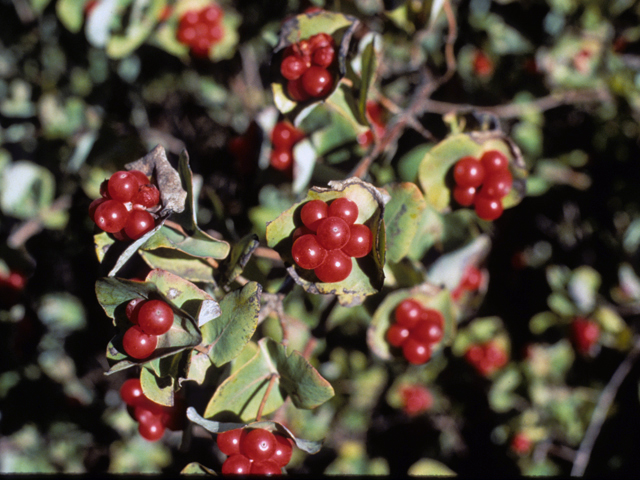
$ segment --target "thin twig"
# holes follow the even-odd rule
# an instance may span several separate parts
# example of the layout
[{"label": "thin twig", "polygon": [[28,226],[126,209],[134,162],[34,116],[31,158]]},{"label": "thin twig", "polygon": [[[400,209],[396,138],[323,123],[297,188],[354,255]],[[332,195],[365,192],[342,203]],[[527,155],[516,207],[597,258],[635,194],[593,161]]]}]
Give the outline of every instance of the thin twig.
[{"label": "thin twig", "polygon": [[583,476],[585,470],[589,462],[593,447],[602,427],[611,406],[617,394],[619,388],[634,364],[640,354],[640,336],[635,336],[633,346],[627,356],[618,367],[602,392],[593,412],[590,423],[584,436],[576,455],[570,475],[573,476]]},{"label": "thin twig", "polygon": [[259,406],[258,411],[256,417],[256,422],[261,420],[263,410],[266,404],[267,400],[276,381],[280,376],[276,373],[272,373],[270,377],[269,383]]}]

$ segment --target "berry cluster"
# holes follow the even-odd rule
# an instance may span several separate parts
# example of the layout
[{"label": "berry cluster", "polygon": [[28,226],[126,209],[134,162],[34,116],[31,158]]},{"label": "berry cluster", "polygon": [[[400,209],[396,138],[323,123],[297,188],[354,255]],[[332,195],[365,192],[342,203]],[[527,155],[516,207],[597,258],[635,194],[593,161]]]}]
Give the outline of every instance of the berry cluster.
[{"label": "berry cluster", "polygon": [[295,144],[304,138],[304,133],[295,127],[290,122],[282,121],[275,124],[271,134],[271,140],[273,148],[270,158],[270,164],[274,169],[282,171],[290,171],[293,164],[293,148]]},{"label": "berry cluster", "polygon": [[334,85],[334,76],[328,69],[335,61],[335,41],[329,34],[319,33],[286,48],[280,66],[280,72],[287,81],[287,92],[292,99],[298,102],[305,101],[311,98],[325,97],[332,89]]},{"label": "berry cluster", "polygon": [[437,343],[442,339],[444,319],[440,311],[423,307],[420,303],[412,299],[405,299],[397,306],[394,312],[395,322],[387,329],[386,338],[391,345],[402,349],[403,355],[408,362],[418,365],[425,363],[431,358],[432,345]]},{"label": "berry cluster", "polygon": [[125,381],[121,387],[120,392],[120,396],[125,403],[130,414],[139,424],[139,432],[142,437],[149,441],[156,441],[162,438],[166,429],[173,430],[181,430],[184,426],[184,414],[186,410],[184,403],[178,396],[174,406],[170,407],[158,404],[154,402],[144,395],[140,380],[136,378],[132,378]]},{"label": "berry cluster", "polygon": [[221,474],[225,475],[232,474],[273,475],[282,474],[281,469],[287,465],[291,459],[293,447],[292,440],[280,434],[257,428],[256,429],[240,428],[219,433],[217,437],[217,444],[221,452],[228,456],[222,466]]},{"label": "berry cluster", "polygon": [[172,308],[165,302],[161,300],[146,300],[142,298],[136,298],[129,301],[126,307],[126,315],[133,324],[125,333],[122,340],[123,348],[126,354],[137,359],[143,359],[148,357],[155,349],[157,345],[157,337],[169,331],[173,324],[174,316]]},{"label": "berry cluster", "polygon": [[359,211],[356,203],[344,197],[340,197],[332,201],[329,205],[321,200],[311,200],[303,206],[300,213],[303,226],[297,228],[293,234],[292,256],[296,264],[304,269],[313,270],[320,282],[331,283],[342,281],[348,277],[352,269],[352,261],[350,257],[359,258],[366,256],[372,249],[373,238],[369,227],[363,224],[355,224]]},{"label": "berry cluster", "polygon": [[433,404],[433,397],[428,389],[419,385],[409,385],[404,387],[400,390],[400,394],[402,401],[403,411],[409,415],[418,415],[430,409]]},{"label": "berry cluster", "polygon": [[102,183],[100,190],[102,196],[91,203],[89,207],[89,215],[99,228],[106,232],[113,234],[117,240],[136,240],[155,227],[155,219],[148,210],[156,206],[160,201],[160,193],[156,186],[150,183],[149,178],[143,173],[136,170],[130,171],[118,171]]},{"label": "berry cluster", "polygon": [[458,300],[462,295],[466,291],[473,292],[478,290],[482,282],[483,273],[475,266],[471,266],[466,269],[460,282],[456,288],[451,292],[452,300]]},{"label": "berry cluster", "polygon": [[224,29],[221,21],[224,15],[223,9],[218,4],[213,4],[199,10],[190,10],[186,12],[181,16],[176,34],[177,40],[181,43],[189,46],[193,55],[200,57],[208,57],[211,46],[219,42],[224,37]]},{"label": "berry cluster", "polygon": [[489,375],[506,365],[508,357],[505,351],[496,343],[492,341],[490,341],[483,344],[472,345],[465,353],[465,359],[481,374],[485,376]]},{"label": "berry cluster", "polygon": [[453,197],[459,205],[467,207],[473,205],[478,217],[487,220],[494,220],[500,217],[503,212],[502,199],[508,194],[512,187],[513,179],[509,169],[509,163],[507,157],[497,150],[489,150],[483,154],[479,160],[471,156],[464,157],[457,161],[454,167],[453,174],[456,185],[453,191]]},{"label": "berry cluster", "polygon": [[572,339],[578,352],[584,355],[588,354],[596,343],[597,343],[600,335],[600,329],[597,323],[587,318],[581,317],[577,317],[573,319],[571,325]]}]

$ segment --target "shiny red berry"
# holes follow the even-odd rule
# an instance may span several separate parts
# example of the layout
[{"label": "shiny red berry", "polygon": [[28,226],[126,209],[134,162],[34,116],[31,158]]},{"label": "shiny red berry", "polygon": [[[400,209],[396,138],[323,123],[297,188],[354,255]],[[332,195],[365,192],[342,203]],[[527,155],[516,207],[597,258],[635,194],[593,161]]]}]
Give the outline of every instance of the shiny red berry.
[{"label": "shiny red berry", "polygon": [[291,99],[297,102],[302,102],[307,100],[311,98],[311,97],[304,88],[302,82],[302,77],[294,80],[289,80],[287,83],[287,93]]},{"label": "shiny red berry", "polygon": [[505,171],[493,173],[486,178],[478,193],[478,196],[487,197],[493,199],[500,199],[506,196],[512,188],[513,180],[511,173],[507,170]]},{"label": "shiny red berry", "polygon": [[475,211],[479,218],[486,220],[494,220],[500,217],[504,210],[500,199],[489,198],[481,196],[477,196],[474,203]]},{"label": "shiny red berry", "polygon": [[146,185],[144,184],[140,186],[138,193],[134,195],[131,202],[135,205],[141,205],[146,208],[151,208],[156,206],[160,201],[160,193],[158,189],[155,185]]},{"label": "shiny red berry", "polygon": [[138,324],[143,331],[150,335],[161,335],[169,331],[173,324],[174,316],[172,308],[165,302],[161,300],[149,300],[140,307],[137,317],[138,319]]},{"label": "shiny red berry", "polygon": [[155,227],[155,221],[152,215],[145,210],[133,209],[129,214],[127,221],[124,228],[124,232],[129,239],[135,240],[141,237]]},{"label": "shiny red berry", "polygon": [[130,356],[137,359],[142,359],[146,358],[153,353],[157,345],[157,336],[146,334],[139,326],[134,325],[126,331],[123,337],[122,342],[125,353]]},{"label": "shiny red berry", "polygon": [[340,197],[335,199],[329,204],[327,216],[332,217],[332,216],[341,218],[351,225],[356,222],[359,212],[358,206],[355,202],[350,200],[345,197]]},{"label": "shiny red berry", "polygon": [[135,175],[127,171],[117,171],[109,179],[107,186],[109,197],[114,200],[125,203],[131,201],[134,195],[138,192],[140,184]]},{"label": "shiny red berry", "polygon": [[240,453],[240,447],[241,439],[245,432],[245,430],[241,428],[220,432],[217,436],[217,444],[221,452],[228,456],[235,455]]},{"label": "shiny red berry", "polygon": [[280,67],[280,71],[283,77],[289,80],[295,80],[301,77],[307,69],[308,67],[304,59],[296,55],[290,55],[282,59]]},{"label": "shiny red berry", "polygon": [[274,461],[270,460],[267,460],[258,462],[258,461],[252,463],[250,473],[252,475],[279,475],[282,473],[281,469]]},{"label": "shiny red berry", "polygon": [[273,150],[270,157],[270,163],[271,167],[277,170],[282,171],[290,170],[293,165],[293,156],[292,151],[287,149],[288,150]]},{"label": "shiny red berry", "polygon": [[282,435],[276,433],[274,435],[276,439],[276,448],[270,460],[274,462],[280,467],[284,467],[288,464],[292,456],[293,448],[292,444],[292,440]]},{"label": "shiny red berry", "polygon": [[325,260],[327,256],[327,250],[317,242],[316,234],[308,234],[302,236],[295,241],[292,247],[292,255],[296,264],[304,269],[314,269],[320,266]]},{"label": "shiny red berry", "polygon": [[508,171],[509,166],[509,162],[506,156],[501,152],[497,150],[490,150],[485,152],[484,152],[480,159],[485,169],[485,173],[488,175],[498,172]]},{"label": "shiny red berry", "polygon": [[483,183],[485,176],[485,172],[483,164],[473,157],[469,156],[462,158],[456,162],[453,173],[454,179],[457,185],[463,187],[478,187]]},{"label": "shiny red berry", "polygon": [[204,23],[213,24],[220,22],[224,15],[224,11],[218,4],[213,4],[203,9],[199,13],[199,20]]},{"label": "shiny red berry", "polygon": [[442,325],[431,320],[425,320],[419,322],[411,331],[410,337],[422,343],[430,344],[434,344],[440,341],[443,336],[443,330]]},{"label": "shiny red berry", "polygon": [[468,207],[473,205],[476,195],[476,187],[465,187],[458,185],[454,186],[453,194],[454,200],[460,205],[464,207]]},{"label": "shiny red berry", "polygon": [[229,457],[225,460],[222,466],[221,471],[222,475],[249,475],[251,468],[251,460],[243,455],[237,454]]},{"label": "shiny red berry", "polygon": [[160,418],[155,416],[150,416],[144,419],[146,420],[139,423],[139,432],[142,437],[149,441],[156,441],[162,438],[165,431],[165,427]]},{"label": "shiny red berry", "polygon": [[301,78],[304,91],[306,91],[308,95],[315,98],[327,95],[333,87],[333,77],[326,68],[313,65],[303,74]]},{"label": "shiny red berry", "polygon": [[413,299],[404,299],[395,309],[394,314],[396,323],[410,329],[414,328],[417,325],[424,307],[420,303]]},{"label": "shiny red berry", "polygon": [[134,298],[128,302],[125,309],[125,313],[127,317],[132,323],[137,324],[138,320],[137,316],[140,308],[146,300],[143,298]]},{"label": "shiny red berry", "polygon": [[424,412],[431,408],[433,404],[433,398],[429,390],[424,387],[416,385],[409,385],[401,389],[400,392],[404,412],[410,415],[416,415]]},{"label": "shiny red berry", "polygon": [[325,46],[327,47],[322,47],[315,50],[312,56],[312,64],[320,67],[327,68],[333,63],[335,56],[335,49],[330,46]]},{"label": "shiny red berry", "polygon": [[141,403],[146,398],[143,392],[141,384],[139,378],[132,378],[125,381],[122,385],[120,389],[120,395],[122,399],[127,405],[131,406],[135,406]]},{"label": "shiny red berry", "polygon": [[403,355],[408,362],[415,365],[425,364],[431,357],[431,347],[427,344],[414,339],[410,336],[402,345]]},{"label": "shiny red berry", "polygon": [[94,213],[94,220],[97,226],[104,231],[110,233],[118,232],[124,228],[129,215],[127,208],[121,202],[114,200],[106,200],[98,205]]},{"label": "shiny red berry", "polygon": [[257,428],[249,431],[241,438],[240,449],[243,455],[254,461],[264,461],[270,459],[276,449],[276,445],[277,443],[274,434],[264,429]]},{"label": "shiny red berry", "polygon": [[326,218],[319,221],[316,235],[318,243],[328,250],[339,249],[343,248],[346,245],[350,238],[350,227],[342,218],[329,216]]},{"label": "shiny red berry", "polygon": [[313,232],[316,232],[321,220],[327,218],[328,214],[328,205],[324,201],[316,199],[308,202],[303,205],[300,211],[300,215],[302,223]]},{"label": "shiny red berry", "polygon": [[370,228],[363,224],[350,225],[350,236],[349,240],[342,249],[345,254],[351,257],[357,258],[361,258],[369,254],[372,248],[373,242],[373,237]]},{"label": "shiny red berry", "polygon": [[291,150],[293,146],[303,138],[304,138],[304,133],[289,122],[282,121],[276,123],[271,133],[271,141],[275,149],[280,150]]},{"label": "shiny red berry", "polygon": [[331,250],[327,252],[327,256],[324,262],[318,267],[314,269],[315,274],[321,282],[328,283],[332,283],[339,282],[346,279],[352,271],[352,260],[340,250]]},{"label": "shiny red berry", "polygon": [[395,347],[401,347],[404,341],[408,339],[410,335],[410,331],[407,327],[394,323],[389,328],[386,333],[386,338],[389,344]]},{"label": "shiny red berry", "polygon": [[313,53],[318,49],[326,47],[335,47],[335,42],[332,36],[326,33],[322,32],[317,34],[316,34],[309,38],[308,42],[309,42],[310,49]]},{"label": "shiny red berry", "polygon": [[97,210],[98,206],[107,201],[109,199],[107,198],[101,197],[92,201],[90,205],[89,204],[88,213],[90,218],[95,222],[95,211]]},{"label": "shiny red berry", "polygon": [[571,325],[573,341],[578,351],[584,354],[588,353],[597,342],[600,335],[600,329],[597,323],[589,319],[581,317],[578,317],[573,320]]}]

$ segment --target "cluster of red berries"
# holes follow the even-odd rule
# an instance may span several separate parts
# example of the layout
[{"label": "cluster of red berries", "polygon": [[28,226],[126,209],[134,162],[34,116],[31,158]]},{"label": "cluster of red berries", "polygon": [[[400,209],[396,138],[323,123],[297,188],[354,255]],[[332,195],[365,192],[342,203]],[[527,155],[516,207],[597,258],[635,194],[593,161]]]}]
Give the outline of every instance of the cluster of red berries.
[{"label": "cluster of red berries", "polygon": [[571,325],[572,339],[578,352],[584,355],[588,354],[596,343],[597,343],[600,335],[600,328],[596,322],[587,318],[581,317],[577,317],[573,319]]},{"label": "cluster of red berries", "polygon": [[211,46],[219,42],[224,37],[224,29],[221,21],[224,15],[223,9],[218,4],[213,4],[199,10],[190,10],[186,12],[181,16],[176,34],[177,40],[181,43],[189,46],[194,55],[200,57],[208,57]]},{"label": "cluster of red berries", "polygon": [[148,357],[156,348],[159,336],[169,331],[173,324],[174,316],[172,308],[165,302],[161,300],[146,300],[142,298],[136,298],[128,301],[125,312],[128,318],[133,324],[125,333],[122,340],[123,348],[126,354],[137,359],[143,359]]},{"label": "cluster of red berries", "polygon": [[384,134],[386,129],[383,118],[383,109],[379,102],[371,100],[366,102],[366,113],[368,118],[372,125],[372,128],[358,135],[357,140],[358,144],[364,147],[366,147],[372,143],[374,138],[374,130],[377,137],[382,137]]},{"label": "cluster of red berries", "polygon": [[240,428],[219,433],[217,437],[217,444],[221,452],[228,456],[222,465],[221,474],[226,475],[230,474],[273,475],[281,474],[282,470],[289,462],[292,456],[293,444],[292,440],[278,433],[272,433],[267,430],[258,428],[254,429]]},{"label": "cluster of red berries", "polygon": [[505,351],[496,343],[491,341],[485,343],[473,345],[466,351],[465,358],[479,373],[485,376],[489,375],[501,368],[508,362],[508,357]]},{"label": "cluster of red berries", "polygon": [[121,387],[120,392],[120,396],[125,403],[130,414],[139,424],[139,432],[142,437],[149,441],[158,441],[164,434],[166,429],[174,431],[183,429],[186,407],[183,401],[178,396],[173,407],[164,406],[154,402],[144,395],[139,378],[133,378],[125,381]]},{"label": "cluster of red berries", "polygon": [[304,133],[287,121],[282,121],[275,124],[271,134],[271,140],[273,148],[270,158],[270,164],[274,169],[282,171],[290,171],[293,164],[293,148],[295,144],[304,138]]},{"label": "cluster of red berries", "polygon": [[390,345],[401,348],[404,357],[409,363],[417,365],[425,363],[431,358],[432,346],[442,340],[444,320],[440,311],[423,307],[420,303],[413,299],[405,299],[397,306],[394,312],[395,322],[387,329],[386,338]]},{"label": "cluster of red berries", "polygon": [[131,171],[119,171],[103,182],[100,188],[101,197],[93,201],[89,207],[89,215],[99,228],[106,232],[113,234],[117,240],[136,240],[155,227],[155,218],[147,211],[160,203],[160,193],[156,186],[152,184],[147,176],[140,171],[133,170]]},{"label": "cluster of red berries", "polygon": [[400,390],[400,394],[402,401],[403,411],[409,415],[418,415],[430,409],[433,404],[433,398],[429,390],[425,387],[418,385],[409,385],[404,387]]},{"label": "cluster of red berries", "polygon": [[458,300],[465,291],[473,292],[478,290],[482,282],[483,274],[476,266],[471,266],[466,269],[460,282],[456,288],[451,292],[452,300]]},{"label": "cluster of red berries", "polygon": [[318,33],[307,39],[302,40],[286,48],[280,66],[280,72],[287,81],[287,91],[290,97],[297,102],[305,101],[311,98],[325,97],[332,89],[334,85],[334,76],[328,69],[335,62],[335,41],[328,33]]},{"label": "cluster of red berries", "polygon": [[352,270],[352,262],[351,257],[358,258],[366,256],[372,249],[373,238],[371,231],[367,225],[355,223],[359,212],[357,204],[345,197],[335,198],[330,204],[320,200],[311,200],[303,206],[300,213],[303,226],[297,228],[293,234],[292,256],[296,264],[304,269],[312,270],[321,282],[330,283],[338,282],[347,278]]},{"label": "cluster of red berries", "polygon": [[509,169],[509,163],[507,157],[497,150],[489,150],[483,154],[479,160],[471,156],[464,157],[457,161],[454,167],[453,174],[456,185],[453,191],[453,197],[459,205],[467,207],[473,205],[478,217],[487,220],[494,220],[500,217],[503,212],[502,199],[511,191],[513,179]]}]

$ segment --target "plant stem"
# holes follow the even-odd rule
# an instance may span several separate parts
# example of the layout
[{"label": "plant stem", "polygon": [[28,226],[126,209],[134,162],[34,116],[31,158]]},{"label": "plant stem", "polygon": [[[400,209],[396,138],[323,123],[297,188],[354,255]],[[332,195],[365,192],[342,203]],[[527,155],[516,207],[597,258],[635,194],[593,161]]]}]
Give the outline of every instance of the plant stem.
[{"label": "plant stem", "polygon": [[618,367],[601,393],[598,401],[592,415],[590,423],[576,454],[570,476],[583,476],[585,470],[589,462],[593,447],[612,404],[615,399],[618,390],[640,354],[640,336],[636,336],[632,347],[627,356]]},{"label": "plant stem", "polygon": [[256,421],[261,421],[262,413],[266,404],[267,400],[276,381],[280,376],[276,373],[272,373],[270,377],[269,383],[259,407],[256,418]]}]

